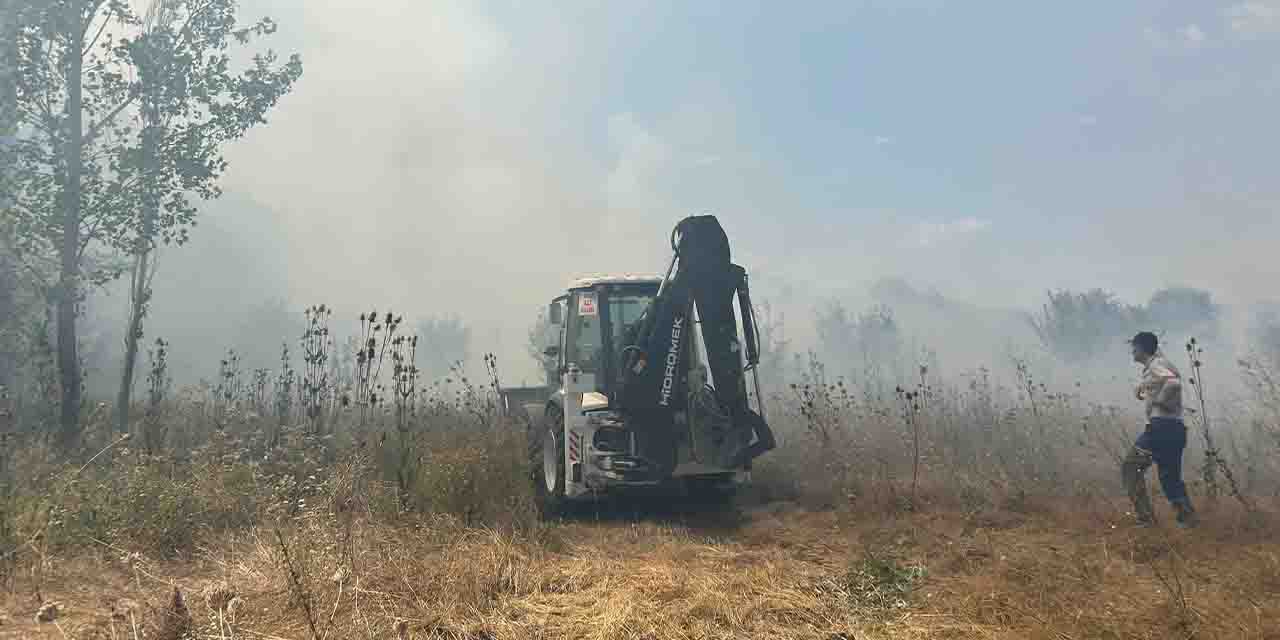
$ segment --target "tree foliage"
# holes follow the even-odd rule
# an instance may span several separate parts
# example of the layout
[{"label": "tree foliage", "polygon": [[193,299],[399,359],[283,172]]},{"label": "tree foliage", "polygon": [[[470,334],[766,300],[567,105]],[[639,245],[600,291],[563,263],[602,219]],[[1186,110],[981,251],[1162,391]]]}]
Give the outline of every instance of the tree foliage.
[{"label": "tree foliage", "polygon": [[787,337],[784,313],[775,312],[772,304],[766,300],[756,304],[755,318],[760,346],[760,361],[759,366],[763,385],[776,390],[784,387],[788,379],[792,355],[792,341]]},{"label": "tree foliage", "polygon": [[[221,195],[217,182],[228,165],[220,153],[225,143],[243,135],[250,127],[266,122],[265,114],[301,75],[301,60],[295,55],[278,67],[276,53],[256,54],[248,68],[238,75],[231,73],[230,41],[246,44],[254,37],[273,33],[277,26],[268,18],[247,27],[238,27],[232,0],[166,0],[162,21],[137,34],[143,22],[125,2],[59,0],[31,14],[18,35],[18,108],[22,129],[16,142],[20,187],[16,193],[15,211],[22,251],[47,252],[62,242],[58,198],[70,167],[60,153],[69,136],[65,103],[74,83],[83,88],[83,142],[77,251],[83,252],[97,246],[131,253],[152,242],[183,244],[195,223],[196,209],[190,196],[208,199]],[[161,211],[152,228],[143,225],[138,214],[146,196],[158,195]],[[144,163],[143,142],[148,135],[157,135],[154,164]],[[82,77],[67,76],[72,59],[82,57]],[[155,108],[159,119],[146,123],[140,105]],[[98,282],[118,275],[118,270],[92,274]]]},{"label": "tree foliage", "polygon": [[539,309],[535,321],[529,328],[527,333],[526,352],[537,364],[544,377],[544,383],[550,386],[555,386],[557,377],[556,372],[558,359],[545,354],[547,332],[551,325],[547,307],[543,306]]},{"label": "tree foliage", "polygon": [[1248,329],[1248,340],[1250,344],[1250,350],[1257,353],[1273,368],[1280,371],[1280,304],[1265,306],[1256,312]]},{"label": "tree foliage", "polygon": [[465,363],[470,355],[472,331],[457,315],[449,314],[428,317],[418,322],[416,329],[419,340],[417,354],[420,359],[420,370],[427,379],[437,379],[448,374],[451,367],[460,362]]},{"label": "tree foliage", "polygon": [[1141,307],[1124,304],[1111,292],[1097,288],[1084,292],[1063,290],[1047,292],[1048,300],[1037,315],[1030,318],[1031,325],[1044,346],[1062,360],[1073,363],[1082,363],[1093,359],[1115,348],[1123,338],[1131,337],[1145,321],[1145,311]]},{"label": "tree foliage", "polygon": [[1061,290],[1047,292],[1048,299],[1039,313],[1028,318],[1043,346],[1063,361],[1075,364],[1087,362],[1122,347],[1123,341],[1139,331],[1147,330],[1167,337],[1186,337],[1197,335],[1200,340],[1212,339],[1218,335],[1220,311],[1209,292],[1188,287],[1172,287],[1157,290],[1145,305],[1133,305],[1122,302],[1113,293],[1097,288],[1084,292]]},{"label": "tree foliage", "polygon": [[1147,303],[1146,312],[1146,319],[1155,329],[1179,336],[1195,334],[1201,340],[1211,340],[1219,336],[1221,308],[1213,301],[1212,294],[1205,290],[1180,286],[1161,289],[1155,292]]},{"label": "tree foliage", "polygon": [[900,328],[891,307],[881,304],[875,305],[855,315],[849,311],[839,301],[833,301],[817,311],[816,324],[819,345],[824,359],[842,368],[861,371],[865,380],[881,382],[882,374],[896,367],[903,348]]},{"label": "tree foliage", "polygon": [[296,55],[280,66],[274,52],[256,55],[240,74],[233,73],[230,47],[276,31],[269,18],[248,26],[238,26],[234,0],[163,0],[147,25],[125,0],[51,0],[39,3],[20,2],[17,32],[14,37],[16,126],[11,217],[19,258],[33,262],[56,254],[58,262],[56,291],[59,365],[63,398],[62,422],[65,437],[77,431],[81,378],[76,350],[76,305],[85,293],[81,282],[100,285],[121,275],[126,260],[87,260],[92,251],[108,257],[149,251],[156,242],[183,244],[196,220],[192,196],[208,200],[221,194],[217,182],[227,165],[221,154],[222,145],[265,121],[265,114],[301,75],[301,62]]}]

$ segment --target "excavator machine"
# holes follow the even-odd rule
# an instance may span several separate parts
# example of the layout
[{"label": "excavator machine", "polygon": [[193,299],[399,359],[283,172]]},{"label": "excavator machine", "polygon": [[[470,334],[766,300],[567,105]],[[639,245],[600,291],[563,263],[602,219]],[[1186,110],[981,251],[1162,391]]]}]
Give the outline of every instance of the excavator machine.
[{"label": "excavator machine", "polygon": [[[727,235],[714,215],[697,215],[682,219],[671,233],[672,258],[665,275],[601,275],[578,278],[549,304],[545,338],[547,386],[502,389],[502,401],[508,410],[528,416],[540,413],[540,420],[527,419],[534,488],[543,517],[558,515],[572,503],[613,494],[674,490],[690,495],[727,501],[748,480],[752,462],[777,445],[765,418],[759,379],[760,344],[745,268],[732,263]],[[747,392],[750,373],[754,393]]]}]

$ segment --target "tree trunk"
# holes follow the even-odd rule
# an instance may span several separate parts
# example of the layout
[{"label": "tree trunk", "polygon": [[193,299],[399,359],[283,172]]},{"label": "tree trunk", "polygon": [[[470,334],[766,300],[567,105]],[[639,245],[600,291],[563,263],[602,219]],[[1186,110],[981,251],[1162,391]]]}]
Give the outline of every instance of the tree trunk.
[{"label": "tree trunk", "polygon": [[116,427],[119,432],[124,433],[129,431],[130,407],[133,391],[133,382],[139,341],[142,336],[142,319],[151,293],[149,283],[149,251],[144,251],[135,260],[130,292],[131,307],[125,334],[125,353],[120,386],[117,397]]},{"label": "tree trunk", "polygon": [[12,0],[0,0],[0,210],[6,207],[10,192],[8,182],[11,178],[12,151],[8,145],[7,137],[16,133],[17,111],[17,88],[16,81],[18,18],[16,3]]},{"label": "tree trunk", "polygon": [[[18,19],[16,3],[11,0],[0,0],[0,215],[9,205],[11,190],[13,153],[6,138],[16,132],[17,111],[16,75]],[[0,335],[16,324],[17,270],[8,257],[8,237],[0,237]],[[10,388],[19,357],[8,340],[0,338],[0,388]],[[5,411],[5,407],[0,406],[0,415]],[[5,399],[0,398],[1,405]]]},{"label": "tree trunk", "polygon": [[67,63],[66,136],[63,159],[66,173],[62,191],[63,220],[60,253],[60,283],[57,304],[57,337],[58,359],[61,388],[61,444],[65,447],[73,447],[80,433],[81,375],[77,346],[77,299],[79,292],[80,212],[82,161],[84,143],[82,85],[83,59],[80,54],[81,18],[77,10],[76,15],[67,15],[64,36],[71,42],[67,48]]},{"label": "tree trunk", "polygon": [[[159,108],[150,89],[157,81],[157,61],[154,49],[148,48],[148,54],[137,60],[139,75],[143,87],[142,110],[145,126],[142,136],[142,165],[144,173],[142,206],[140,213],[141,231],[136,251],[133,277],[130,292],[130,312],[125,339],[126,350],[117,402],[117,430],[124,433],[128,430],[130,407],[139,341],[143,334],[142,325],[151,297],[149,260],[156,231],[156,222],[159,205],[159,196],[154,173],[158,163],[158,152],[161,129]],[[154,4],[153,10],[163,11],[164,4]],[[152,14],[149,18],[160,19],[160,14]]]}]

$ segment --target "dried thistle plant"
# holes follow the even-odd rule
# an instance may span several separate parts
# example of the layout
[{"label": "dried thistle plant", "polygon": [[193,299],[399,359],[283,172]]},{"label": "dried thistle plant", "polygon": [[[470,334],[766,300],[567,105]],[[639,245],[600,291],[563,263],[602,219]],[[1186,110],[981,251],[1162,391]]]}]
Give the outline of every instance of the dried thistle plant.
[{"label": "dried thistle plant", "polygon": [[485,354],[483,359],[487,374],[489,378],[489,389],[486,393],[488,410],[493,413],[497,408],[497,401],[502,389],[498,372],[497,359],[497,355],[491,352]]},{"label": "dried thistle plant", "polygon": [[354,401],[359,411],[362,427],[365,422],[372,392],[371,384],[373,367],[377,343],[376,335],[380,330],[380,324],[376,322],[377,314],[375,310],[367,314],[362,313],[359,317],[360,335],[356,347],[354,377]]},{"label": "dried thistle plant", "polygon": [[1252,503],[1241,491],[1237,481],[1231,469],[1217,447],[1212,436],[1204,390],[1202,363],[1203,348],[1198,343],[1195,337],[1191,337],[1185,346],[1192,375],[1187,380],[1194,390],[1199,407],[1198,411],[1193,412],[1197,416],[1205,442],[1205,459],[1202,469],[1202,476],[1206,483],[1207,489],[1211,498],[1216,497],[1220,490],[1217,483],[1216,473],[1220,470],[1229,485],[1232,495],[1252,514],[1254,510]]},{"label": "dried thistle plant", "polygon": [[226,357],[220,361],[218,377],[213,390],[213,401],[214,419],[220,429],[225,423],[231,410],[237,408],[243,392],[243,383],[240,367],[240,357],[235,349],[229,349]]},{"label": "dried thistle plant", "polygon": [[148,385],[147,405],[143,419],[143,445],[145,453],[152,455],[157,454],[164,443],[167,433],[167,422],[162,419],[161,410],[172,384],[172,380],[168,373],[168,343],[157,337],[154,349],[148,349],[149,369],[146,380]]},{"label": "dried thistle plant", "polygon": [[280,368],[275,380],[274,390],[275,400],[275,412],[277,423],[282,425],[288,423],[292,416],[293,392],[296,379],[296,374],[291,361],[288,343],[282,343]]},{"label": "dried thistle plant", "polygon": [[375,310],[359,316],[360,324],[360,336],[355,359],[355,400],[360,412],[360,427],[365,427],[370,414],[380,406],[385,404],[385,386],[381,381],[381,374],[386,355],[396,346],[396,334],[404,318],[389,312],[381,315]]},{"label": "dried thistle plant", "polygon": [[252,373],[251,391],[253,410],[260,416],[267,414],[267,406],[268,390],[270,383],[270,371],[265,368],[255,368]]},{"label": "dried thistle plant", "polygon": [[397,430],[403,434],[408,430],[408,420],[414,410],[419,370],[416,365],[417,335],[412,336],[399,336],[393,339],[392,357],[393,363],[392,374]]},{"label": "dried thistle plant", "polygon": [[322,424],[323,402],[330,388],[329,372],[326,367],[333,342],[330,333],[328,323],[333,311],[322,303],[305,310],[306,325],[301,339],[304,367],[301,390],[303,402],[312,435],[319,435]]},{"label": "dried thistle plant", "polygon": [[894,389],[901,405],[903,419],[911,433],[912,441],[912,474],[911,497],[911,509],[918,509],[918,486],[920,462],[920,421],[919,416],[921,409],[920,399],[925,385],[922,380],[919,388],[912,390],[907,390],[899,386]]},{"label": "dried thistle plant", "polygon": [[855,409],[855,400],[842,379],[830,384],[826,379],[825,367],[813,352],[809,352],[808,372],[801,373],[801,381],[790,385],[798,403],[800,415],[808,432],[825,448],[830,447],[837,434],[844,429],[844,413]]}]

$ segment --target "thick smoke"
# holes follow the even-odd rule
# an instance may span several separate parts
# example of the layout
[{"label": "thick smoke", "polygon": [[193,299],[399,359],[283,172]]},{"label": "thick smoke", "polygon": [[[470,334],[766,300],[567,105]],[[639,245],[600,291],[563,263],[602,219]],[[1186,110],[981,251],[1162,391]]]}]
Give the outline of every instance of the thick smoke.
[{"label": "thick smoke", "polygon": [[[1244,185],[1221,181],[1135,197],[1170,160],[1137,172],[1148,181],[1126,193],[1108,155],[1091,169],[1040,144],[1036,164],[1009,152],[1006,182],[993,189],[1011,204],[1001,216],[961,207],[942,209],[865,205],[856,197],[822,197],[822,187],[846,194],[896,166],[933,190],[924,155],[906,156],[914,131],[868,137],[881,162],[832,167],[821,181],[784,161],[740,90],[714,73],[680,75],[679,85],[633,79],[628,47],[657,52],[650,40],[672,29],[667,12],[653,8],[560,9],[544,13],[458,2],[307,3],[283,0],[257,0],[241,5],[245,20],[268,14],[281,24],[271,46],[303,55],[305,77],[260,127],[228,151],[227,196],[205,210],[190,246],[163,251],[144,346],[158,336],[171,341],[175,374],[187,382],[214,375],[224,350],[235,347],[257,366],[273,366],[282,340],[296,341],[306,305],[330,304],[339,336],[354,334],[362,310],[392,310],[417,323],[456,316],[469,328],[468,366],[478,370],[482,353],[494,351],[509,383],[539,380],[541,373],[526,351],[527,333],[541,307],[576,274],[602,271],[663,271],[669,258],[668,233],[681,216],[706,212],[719,214],[734,244],[734,258],[749,268],[756,297],[784,315],[792,356],[821,348],[821,319],[835,301],[855,317],[881,303],[892,310],[903,339],[902,376],[920,359],[935,358],[948,372],[984,367],[1007,370],[1013,356],[1050,362],[1024,314],[1037,312],[1049,289],[1103,287],[1136,305],[1160,288],[1181,283],[1211,291],[1224,306],[1224,343],[1241,348],[1254,314],[1249,305],[1266,298],[1277,266],[1257,259],[1280,230],[1259,204],[1267,194],[1227,197]],[[91,392],[112,390],[126,301],[118,286],[90,302]],[[1035,203],[1092,204],[1106,224],[1066,237],[1034,221]],[[1100,375],[1123,388],[1130,365],[1122,343],[1099,360]],[[1185,161],[1182,175],[1202,176],[1207,164]],[[675,54],[653,64],[674,74]],[[1080,169],[1076,182],[1048,178]],[[1213,223],[1226,214],[1248,228]],[[675,47],[699,41],[671,36]],[[1103,121],[1087,134],[1102,136]]]}]

